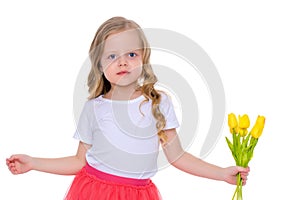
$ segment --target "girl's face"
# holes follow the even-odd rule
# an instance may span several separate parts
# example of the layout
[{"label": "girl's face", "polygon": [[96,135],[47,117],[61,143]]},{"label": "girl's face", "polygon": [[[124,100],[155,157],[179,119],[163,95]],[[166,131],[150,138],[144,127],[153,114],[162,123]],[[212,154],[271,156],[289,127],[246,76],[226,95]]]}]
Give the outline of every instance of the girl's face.
[{"label": "girl's face", "polygon": [[142,47],[137,31],[130,30],[128,31],[124,31],[119,33],[113,34],[108,37],[105,42],[103,54],[101,58],[101,63],[103,72],[108,81],[111,83],[112,87],[117,86],[136,86],[137,81],[140,76],[142,72],[142,67],[143,63],[142,58]]}]

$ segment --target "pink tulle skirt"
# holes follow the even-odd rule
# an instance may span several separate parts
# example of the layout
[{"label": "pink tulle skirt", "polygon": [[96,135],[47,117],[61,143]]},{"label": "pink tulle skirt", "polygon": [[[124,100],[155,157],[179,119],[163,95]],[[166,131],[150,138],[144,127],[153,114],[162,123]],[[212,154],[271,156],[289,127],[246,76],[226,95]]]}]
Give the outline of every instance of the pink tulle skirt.
[{"label": "pink tulle skirt", "polygon": [[161,197],[157,188],[150,179],[136,179],[121,177],[105,173],[95,169],[88,165],[86,165],[76,176],[73,181],[64,199],[67,200],[161,200]]}]

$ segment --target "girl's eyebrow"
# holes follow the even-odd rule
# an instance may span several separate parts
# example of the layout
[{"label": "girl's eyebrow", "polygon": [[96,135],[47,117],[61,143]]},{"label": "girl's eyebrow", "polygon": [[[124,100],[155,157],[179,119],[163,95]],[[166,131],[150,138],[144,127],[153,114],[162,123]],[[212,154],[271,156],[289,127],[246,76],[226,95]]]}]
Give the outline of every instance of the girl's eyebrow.
[{"label": "girl's eyebrow", "polygon": [[118,53],[118,51],[104,51],[103,54],[114,54]]},{"label": "girl's eyebrow", "polygon": [[143,49],[139,48],[132,48],[134,49],[130,49],[119,51],[115,50],[109,51],[105,51],[104,50],[103,55],[114,54],[119,54],[120,53],[125,54],[129,52],[136,51],[140,51]]}]

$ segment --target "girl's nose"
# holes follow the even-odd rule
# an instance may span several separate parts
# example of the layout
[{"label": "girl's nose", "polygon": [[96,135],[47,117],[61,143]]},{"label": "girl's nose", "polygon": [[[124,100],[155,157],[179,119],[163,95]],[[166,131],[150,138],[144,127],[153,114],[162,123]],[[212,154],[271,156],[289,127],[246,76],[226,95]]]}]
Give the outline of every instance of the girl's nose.
[{"label": "girl's nose", "polygon": [[127,60],[125,56],[126,55],[123,55],[119,57],[118,60],[118,66],[121,66],[119,67],[123,66],[127,66],[128,65]]}]

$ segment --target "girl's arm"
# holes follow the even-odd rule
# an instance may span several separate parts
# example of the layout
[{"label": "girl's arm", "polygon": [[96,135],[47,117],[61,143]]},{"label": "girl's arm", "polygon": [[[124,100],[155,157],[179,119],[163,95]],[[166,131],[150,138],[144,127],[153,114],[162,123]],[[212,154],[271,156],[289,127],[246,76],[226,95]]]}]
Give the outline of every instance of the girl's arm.
[{"label": "girl's arm", "polygon": [[80,142],[78,146],[77,154],[73,156],[58,158],[39,158],[33,157],[26,155],[20,154],[13,155],[5,161],[11,173],[16,174],[20,174],[25,173],[31,170],[35,170],[54,174],[65,175],[75,175],[84,165],[85,167],[86,161],[85,156],[86,152],[91,146],[84,143]]},{"label": "girl's arm", "polygon": [[248,176],[249,168],[244,168],[235,166],[224,168],[208,163],[184,151],[181,146],[180,141],[175,129],[171,129],[164,132],[167,134],[168,139],[167,143],[163,146],[164,152],[169,162],[175,167],[187,173],[201,177],[207,178],[215,180],[219,180],[224,181],[231,184],[236,184],[236,175],[240,172],[243,180],[243,184],[245,184]]}]

